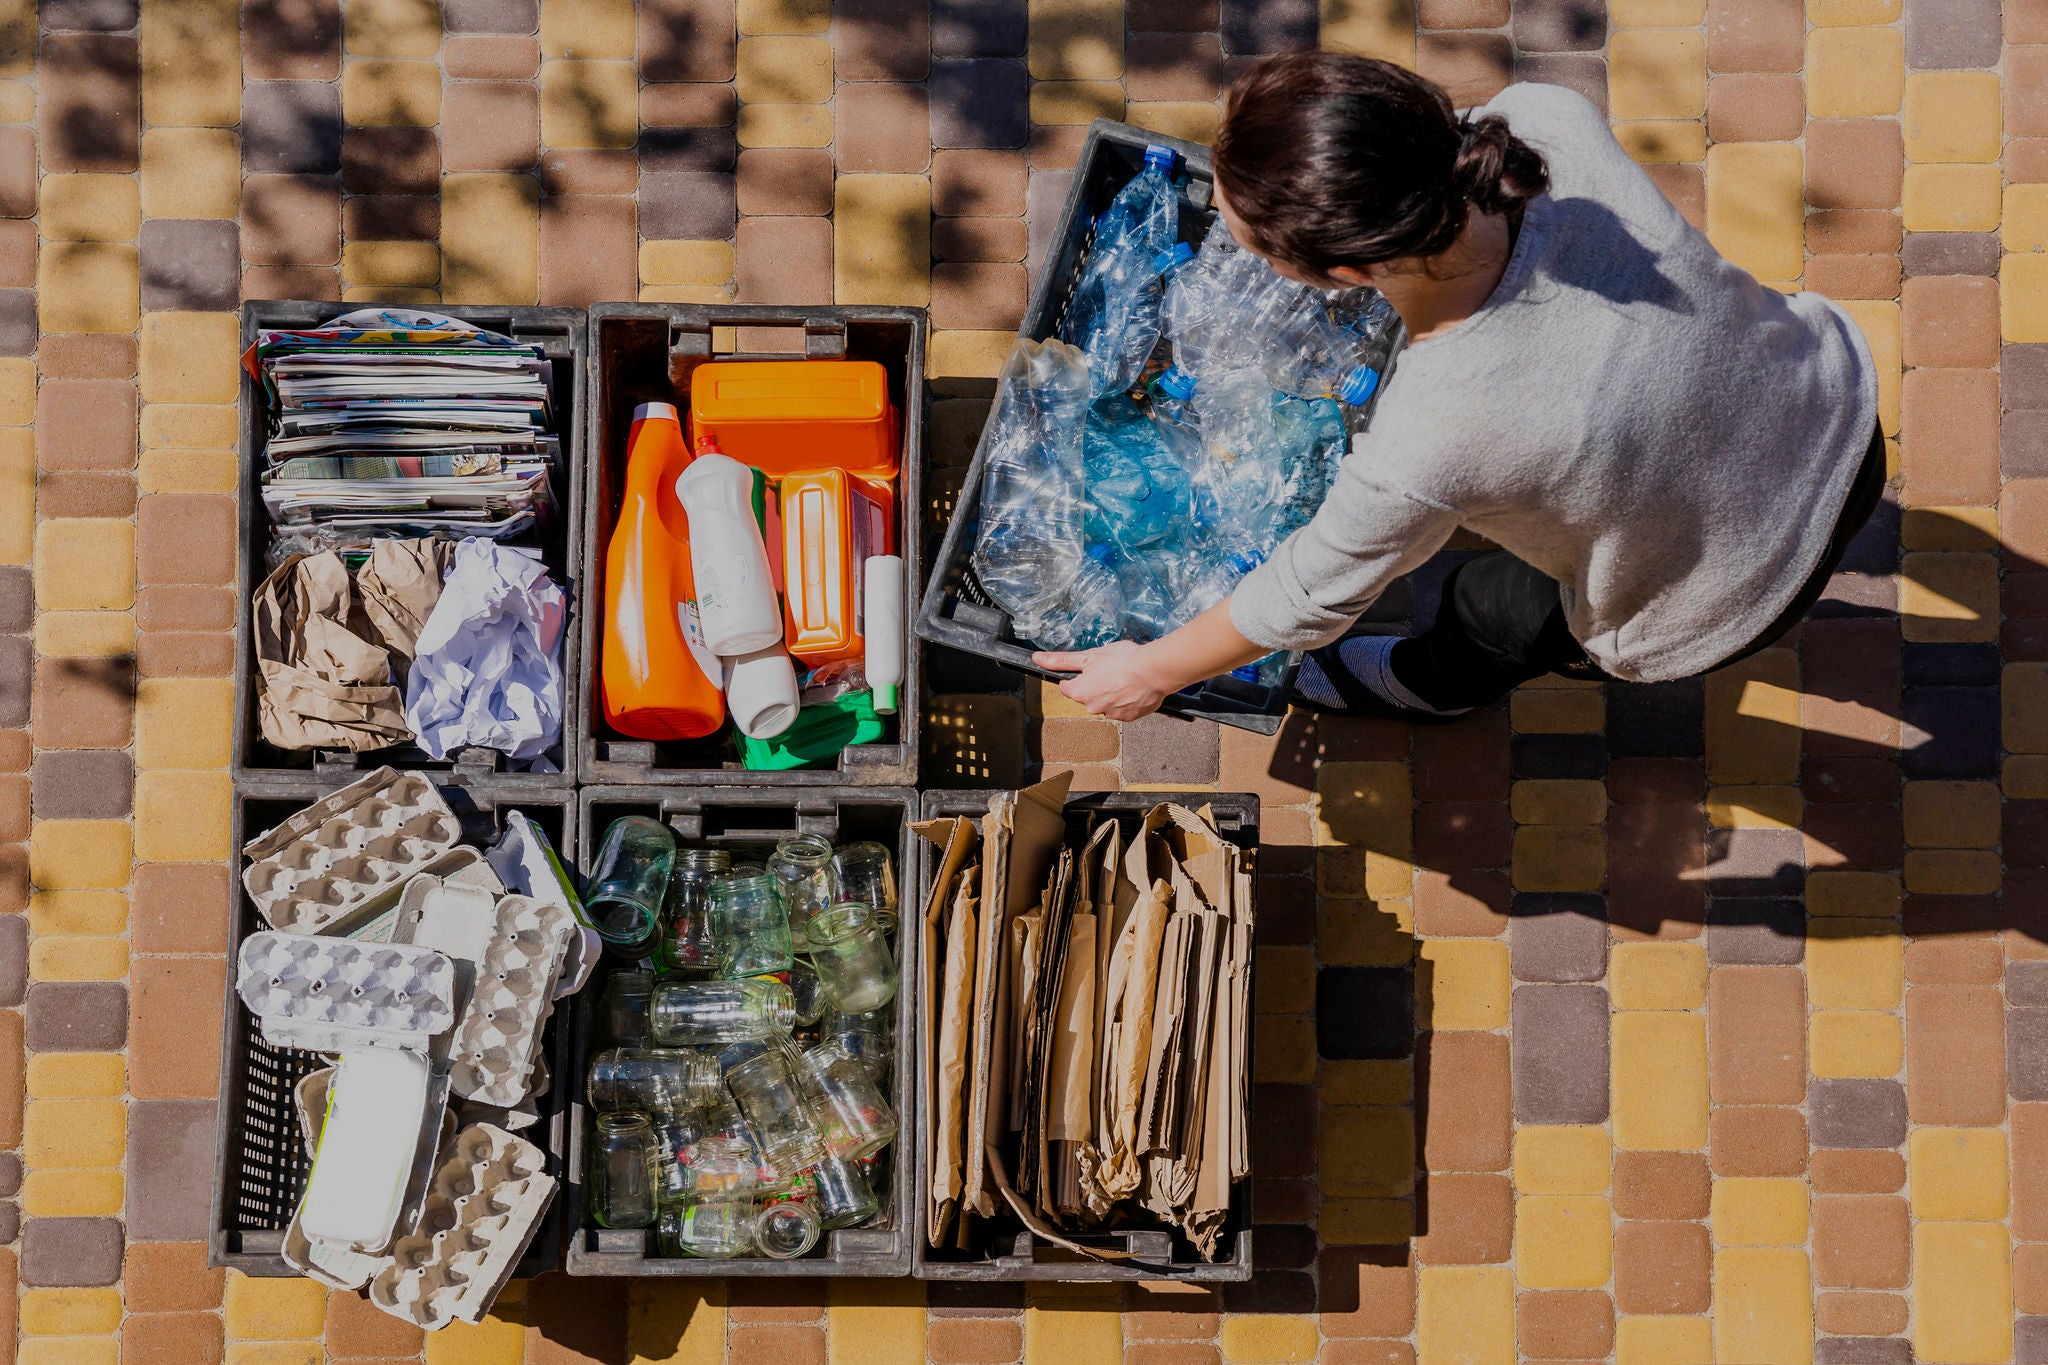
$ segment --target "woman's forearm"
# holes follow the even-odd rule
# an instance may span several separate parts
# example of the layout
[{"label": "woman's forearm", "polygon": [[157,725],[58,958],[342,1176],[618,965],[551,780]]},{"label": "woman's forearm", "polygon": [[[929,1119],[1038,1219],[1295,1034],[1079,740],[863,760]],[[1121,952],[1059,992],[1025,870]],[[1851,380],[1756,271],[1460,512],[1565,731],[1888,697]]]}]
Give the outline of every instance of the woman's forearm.
[{"label": "woman's forearm", "polygon": [[1237,630],[1231,619],[1227,598],[1209,608],[1182,627],[1140,648],[1140,665],[1163,693],[1169,694],[1265,656],[1271,651],[1248,640]]}]

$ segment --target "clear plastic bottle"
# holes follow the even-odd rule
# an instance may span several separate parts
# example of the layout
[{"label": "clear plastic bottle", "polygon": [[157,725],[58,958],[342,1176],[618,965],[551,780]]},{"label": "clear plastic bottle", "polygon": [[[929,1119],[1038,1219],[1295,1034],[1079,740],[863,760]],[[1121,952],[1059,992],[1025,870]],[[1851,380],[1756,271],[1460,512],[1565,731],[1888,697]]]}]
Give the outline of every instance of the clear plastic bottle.
[{"label": "clear plastic bottle", "polygon": [[1349,407],[1362,407],[1370,400],[1380,382],[1380,372],[1397,320],[1391,308],[1374,289],[1357,289],[1328,294],[1310,294],[1310,304],[1277,320],[1266,353],[1265,371],[1274,387],[1299,397],[1334,397]]},{"label": "clear plastic bottle", "polygon": [[1084,554],[1072,577],[1062,608],[1044,622],[1033,637],[1040,647],[1051,650],[1083,650],[1106,644],[1120,638],[1123,607],[1121,586],[1114,572],[1096,554]]},{"label": "clear plastic bottle", "polygon": [[978,532],[970,561],[983,588],[1010,616],[1018,638],[1035,641],[1059,610],[1083,556],[1082,436],[1090,395],[1087,362],[1079,350],[1062,342],[1019,339],[1005,363],[991,420],[992,435],[982,483]]},{"label": "clear plastic bottle", "polygon": [[1132,551],[1164,542],[1184,529],[1189,503],[1189,469],[1148,414],[1125,394],[1116,392],[1091,405],[1083,437],[1084,490],[1088,506],[1084,526],[1092,542],[1111,542]]},{"label": "clear plastic bottle", "polygon": [[651,1010],[651,1030],[656,1042],[665,1047],[686,1047],[719,1044],[789,1032],[795,1024],[795,1006],[787,987],[773,980],[751,979],[726,981],[662,982],[655,987]]},{"label": "clear plastic bottle", "polygon": [[1165,274],[1185,262],[1192,253],[1177,246],[1178,202],[1171,178],[1177,155],[1167,147],[1147,147],[1140,173],[1126,184],[1096,221],[1093,239],[1062,328],[1063,337],[1087,352],[1092,394],[1100,396],[1133,386],[1158,340],[1160,300]]},{"label": "clear plastic bottle", "polygon": [[1219,217],[1213,224],[1193,262],[1173,274],[1160,308],[1163,328],[1172,345],[1174,365],[1183,375],[1205,378],[1234,371],[1262,368],[1269,358],[1271,335],[1287,318],[1312,306],[1315,290],[1280,276],[1255,254],[1240,249]]},{"label": "clear plastic bottle", "polygon": [[[1142,642],[1156,639],[1169,632],[1175,608],[1174,596],[1153,566],[1145,557],[1108,544],[1097,544],[1090,547],[1090,554],[1117,578],[1121,604],[1120,637]],[[1162,557],[1176,556],[1176,547],[1164,546],[1159,550]]]}]

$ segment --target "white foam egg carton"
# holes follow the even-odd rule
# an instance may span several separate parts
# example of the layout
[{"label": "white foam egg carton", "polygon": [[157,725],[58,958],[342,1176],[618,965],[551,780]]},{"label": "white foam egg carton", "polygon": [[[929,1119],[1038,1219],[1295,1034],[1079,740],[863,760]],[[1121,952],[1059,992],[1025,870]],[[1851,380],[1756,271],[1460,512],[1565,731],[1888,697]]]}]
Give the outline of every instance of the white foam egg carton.
[{"label": "white foam egg carton", "polygon": [[435,948],[457,964],[462,1004],[446,1052],[453,1093],[465,1099],[500,1108],[516,1107],[529,1093],[543,1027],[552,1007],[554,986],[578,924],[568,908],[520,895],[495,897],[477,888],[452,884],[424,874],[407,882],[393,930],[393,942]]},{"label": "white foam egg carton", "polygon": [[361,1046],[399,1047],[423,1052],[455,1023],[456,972],[448,957],[429,948],[393,943],[362,943],[342,938],[264,931],[250,935],[241,943],[237,972],[237,995],[259,1020],[264,1039],[276,1045],[334,1052]]},{"label": "white foam egg carton", "polygon": [[394,1243],[389,1261],[370,1281],[369,1298],[379,1309],[433,1331],[455,1321],[478,1322],[507,1281],[541,1223],[558,1182],[545,1172],[545,1159],[540,1147],[494,1126],[481,1124],[462,1129],[435,1173],[417,1230]]},{"label": "white foam egg carton", "polygon": [[376,902],[413,873],[457,845],[461,824],[433,784],[419,775],[382,768],[335,792],[247,843],[242,852],[251,861],[242,873],[243,886],[263,917],[274,929],[303,934],[342,932],[346,925],[374,910]]}]

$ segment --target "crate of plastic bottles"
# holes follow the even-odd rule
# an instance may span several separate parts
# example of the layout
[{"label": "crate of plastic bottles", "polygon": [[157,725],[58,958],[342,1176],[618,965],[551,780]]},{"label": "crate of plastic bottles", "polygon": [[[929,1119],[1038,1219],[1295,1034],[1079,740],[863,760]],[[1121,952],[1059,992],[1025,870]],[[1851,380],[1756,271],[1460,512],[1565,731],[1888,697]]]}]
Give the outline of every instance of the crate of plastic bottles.
[{"label": "crate of plastic bottles", "polygon": [[[925,639],[1041,677],[1055,676],[1031,664],[1032,650],[1083,648],[1117,638],[1156,639],[1228,592],[1318,506],[1398,344],[1398,320],[1373,290],[1326,294],[1277,276],[1216,223],[1208,149],[1101,119],[1090,128],[1059,228],[1041,265],[1023,327],[936,554],[916,627]],[[1164,710],[1268,733],[1277,730],[1300,656],[1281,652],[1168,697]]]},{"label": "crate of plastic bottles", "polygon": [[[580,815],[594,831],[580,860],[586,910],[612,947],[576,1003],[573,1054],[564,1090],[568,1103],[565,1268],[570,1275],[715,1277],[902,1276],[911,1272],[915,1067],[912,1062],[917,793],[903,788],[774,789],[775,788],[584,787]],[[646,915],[655,883],[662,908]]]}]

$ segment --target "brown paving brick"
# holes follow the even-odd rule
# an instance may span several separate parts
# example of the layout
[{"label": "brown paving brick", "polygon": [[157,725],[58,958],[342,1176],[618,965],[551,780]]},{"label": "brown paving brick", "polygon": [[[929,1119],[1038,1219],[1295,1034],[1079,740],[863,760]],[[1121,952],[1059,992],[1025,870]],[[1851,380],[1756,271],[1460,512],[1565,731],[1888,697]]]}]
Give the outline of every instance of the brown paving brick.
[{"label": "brown paving brick", "polygon": [[1816,1298],[1816,1325],[1824,1332],[1853,1336],[1880,1336],[1900,1334],[1907,1330],[1907,1300],[1902,1295],[1867,1292],[1837,1291],[1819,1294]]},{"label": "brown paving brick", "polygon": [[230,630],[234,626],[235,598],[233,589],[182,585],[158,585],[140,590],[137,599],[137,622],[142,630]]},{"label": "brown paving brick", "polygon": [[202,1098],[214,1095],[218,1082],[217,1060],[187,1043],[190,1038],[215,1038],[221,1030],[226,964],[220,959],[137,958],[131,963],[132,1003],[130,1007],[130,1093],[142,1098]]},{"label": "brown paving brick", "polygon": [[1194,1342],[1143,1342],[1129,1344],[1123,1356],[1124,1365],[1220,1365],[1221,1353],[1217,1345]]},{"label": "brown paving brick", "polygon": [[1523,51],[1547,53],[1578,52],[1603,47],[1607,26],[1607,7],[1603,0],[1524,0],[1513,6],[1513,40]]},{"label": "brown paving brick", "polygon": [[116,982],[43,982],[33,985],[28,994],[25,1040],[34,1051],[119,1051],[123,1045],[128,1031],[128,989]]},{"label": "brown paving brick", "polygon": [[35,281],[37,250],[37,236],[34,223],[24,220],[0,220],[0,288],[33,288]]},{"label": "brown paving brick", "polygon": [[800,1281],[765,1281],[735,1282],[729,1287],[728,1319],[735,1325],[816,1323],[823,1318],[826,1295],[822,1286]]},{"label": "brown paving brick", "polygon": [[741,223],[737,237],[739,292],[743,302],[794,304],[824,303],[832,298],[831,266],[833,226],[829,219],[812,217],[750,218]]},{"label": "brown paving brick", "polygon": [[833,193],[833,154],[825,149],[749,148],[738,154],[737,203],[739,214],[749,217],[822,217],[831,214]]},{"label": "brown paving brick", "polygon": [[37,510],[45,518],[75,517],[122,518],[132,515],[135,506],[136,484],[131,475],[78,472],[59,472],[43,476],[37,487]]},{"label": "brown paving brick", "polygon": [[525,1361],[530,1365],[578,1365],[589,1360],[622,1360],[630,1354],[626,1349],[628,1285],[623,1281],[593,1284],[555,1273],[537,1278],[529,1289]]},{"label": "brown paving brick", "polygon": [[1388,1341],[1345,1340],[1328,1343],[1318,1359],[1326,1365],[1414,1365],[1417,1359],[1414,1346],[1402,1341]]},{"label": "brown paving brick", "polygon": [[[1512,971],[1517,980],[1549,982],[1593,982],[1605,975],[1609,936],[1606,921],[1600,917],[1598,897],[1566,898],[1523,897],[1523,902],[1541,901],[1540,909],[1525,905],[1509,927]],[[1569,907],[1551,904],[1555,900],[1572,900]]]},{"label": "brown paving brick", "polygon": [[2012,1166],[2012,1229],[2017,1238],[2028,1241],[2048,1241],[2048,1103],[2014,1104],[2009,1117],[2009,1137]]},{"label": "brown paving brick", "polygon": [[206,1313],[181,1313],[177,1314],[142,1314],[128,1317],[122,1326],[121,1352],[130,1359],[176,1361],[183,1365],[217,1365],[225,1356],[223,1321],[220,1317]]},{"label": "brown paving brick", "polygon": [[1419,1199],[1418,1224],[1424,1233],[1415,1242],[1416,1257],[1423,1264],[1482,1264],[1508,1261],[1512,1250],[1514,1219],[1514,1190],[1506,1176],[1432,1173]]},{"label": "brown paving brick", "polygon": [[1184,722],[1158,713],[1124,725],[1122,748],[1122,773],[1127,782],[1206,785],[1217,780],[1220,758],[1219,727],[1211,722]]},{"label": "brown paving brick", "polygon": [[246,78],[253,80],[331,80],[339,75],[342,49],[341,0],[242,0],[243,65]]},{"label": "brown paving brick", "polygon": [[539,93],[529,81],[502,80],[455,83],[444,92],[440,125],[444,166],[450,171],[517,171],[532,168],[539,158]]},{"label": "brown paving brick", "polygon": [[1026,225],[1020,218],[971,217],[967,218],[938,218],[933,221],[933,252],[935,261],[1011,263],[1024,261],[1028,243]]},{"label": "brown paving brick", "polygon": [[1703,876],[1707,862],[1706,817],[1698,808],[1673,804],[1613,807],[1608,820],[1608,914],[1616,928],[1639,934],[1655,934],[1670,920],[1698,924],[1704,917],[1706,898]]},{"label": "brown paving brick", "polygon": [[201,1242],[130,1243],[125,1252],[123,1278],[125,1306],[133,1313],[198,1312],[220,1307],[223,1297],[226,1270],[207,1266],[207,1247]]},{"label": "brown paving brick", "polygon": [[1910,1261],[1909,1208],[1906,1199],[1887,1195],[1848,1195],[1815,1197],[1811,1207],[1816,1284],[1832,1288],[1891,1289],[1905,1288]]},{"label": "brown paving brick", "polygon": [[1711,1260],[1707,1228],[1701,1223],[1623,1221],[1616,1225],[1614,1260],[1615,1303],[1622,1313],[1659,1314],[1704,1313],[1708,1307]]},{"label": "brown paving brick", "polygon": [[731,238],[737,216],[733,176],[724,172],[687,171],[646,174],[641,179],[639,196],[642,235],[651,240],[722,240]]},{"label": "brown paving brick", "polygon": [[1605,1358],[1613,1349],[1615,1332],[1613,1300],[1605,1292],[1593,1290],[1521,1293],[1516,1300],[1516,1340],[1521,1351],[1527,1358],[1589,1360]]},{"label": "brown paving brick", "polygon": [[1508,1167],[1513,1109],[1508,1039],[1497,1035],[1458,1032],[1430,1035],[1418,1066],[1417,1090],[1430,1096],[1422,1121],[1425,1167],[1431,1171],[1498,1171]]},{"label": "brown paving brick", "polygon": [[[1069,127],[1031,129],[1028,110],[1030,79],[1025,62],[1008,59],[972,59],[935,62],[928,85],[931,138],[934,149],[1017,148],[1032,140],[1032,166],[1073,165],[1073,156],[1061,154],[1077,146],[1072,135],[1085,130]],[[1043,156],[1036,140],[1041,134],[1049,140]]]},{"label": "brown paving brick", "polygon": [[344,188],[353,194],[435,194],[439,190],[442,159],[439,140],[435,129],[400,127],[349,127],[342,141],[342,171]]},{"label": "brown paving brick", "polygon": [[28,897],[27,857],[25,847],[15,846],[0,850],[0,914],[16,914],[26,906]]},{"label": "brown paving brick", "polygon": [[1905,276],[1963,275],[1992,276],[1997,272],[2000,250],[1997,234],[1928,232],[1908,234],[1899,250]]},{"label": "brown paving brick", "polygon": [[343,1358],[416,1355],[423,1346],[424,1332],[412,1323],[385,1313],[359,1294],[345,1291],[329,1293],[323,1340],[330,1356]]},{"label": "brown paving brick", "polygon": [[143,311],[227,311],[236,306],[240,298],[240,265],[236,224],[227,221],[197,220],[149,220],[142,224],[139,245],[141,260],[141,304]]},{"label": "brown paving brick", "polygon": [[332,265],[340,260],[340,192],[338,183],[329,177],[302,175],[257,175],[244,179],[241,244],[244,261],[252,265]]},{"label": "brown paving brick", "polygon": [[1414,784],[1416,797],[1422,801],[1505,801],[1509,795],[1509,738],[1507,716],[1499,711],[1485,711],[1455,725],[1415,730],[1414,739]]},{"label": "brown paving brick", "polygon": [[1133,32],[1183,31],[1201,33],[1215,30],[1218,25],[1218,0],[1126,0],[1125,13],[1127,27]]},{"label": "brown paving brick", "polygon": [[215,864],[143,864],[136,869],[132,891],[130,930],[132,946],[137,953],[219,953],[225,951],[231,906],[228,868]]},{"label": "brown paving brick", "polygon": [[927,1335],[928,1358],[943,1365],[1003,1365],[1020,1358],[1023,1348],[1021,1323],[1006,1319],[953,1319],[931,1321]]},{"label": "brown paving brick", "polygon": [[43,659],[35,663],[34,737],[37,747],[48,749],[88,748],[99,749],[126,747],[131,736],[134,707],[134,667],[131,661],[120,659]]},{"label": "brown paving brick", "polygon": [[25,633],[32,629],[34,618],[34,598],[32,573],[27,565],[0,567],[0,631],[9,634]]},{"label": "brown paving brick", "polygon": [[1807,215],[1807,246],[1810,251],[1855,254],[1894,252],[1899,250],[1903,232],[1900,214],[1891,210],[1827,210]]},{"label": "brown paving brick", "polygon": [[684,81],[730,82],[736,70],[736,0],[652,0],[638,8],[638,56],[642,80],[653,82]]},{"label": "brown paving brick", "polygon": [[1432,30],[1486,29],[1507,26],[1510,17],[1508,0],[1421,0],[1417,8],[1418,21],[1422,28]]},{"label": "brown paving brick", "polygon": [[25,1060],[23,1052],[24,1031],[22,1014],[15,1010],[0,1012],[0,1044],[4,1044],[6,1051],[0,1053],[0,1139],[12,1146],[19,1146],[22,1137],[25,1088]]},{"label": "brown paving brick", "polygon": [[[50,751],[36,758],[33,770],[35,812],[42,819],[103,819],[127,817],[132,807],[134,768],[132,757],[121,751]],[[26,838],[26,829],[13,839]]]},{"label": "brown paving brick", "polygon": [[135,467],[137,456],[136,424],[139,405],[136,386],[132,381],[113,379],[77,379],[51,380],[46,378],[37,392],[37,458],[43,470],[127,471]]},{"label": "brown paving brick", "polygon": [[956,329],[1013,330],[1022,323],[1028,285],[1024,267],[1017,264],[947,262],[932,267],[932,318],[934,327]]},{"label": "brown paving brick", "polygon": [[34,750],[30,735],[22,730],[0,730],[0,771],[17,773],[29,771]]},{"label": "brown paving brick", "polygon": [[20,1282],[25,1285],[41,1287],[98,1286],[116,1283],[121,1273],[123,1235],[120,1222],[112,1218],[37,1218],[27,1222],[20,1249]]},{"label": "brown paving brick", "polygon": [[39,130],[38,149],[44,171],[86,171],[127,172],[139,169],[140,137],[140,64],[137,38],[110,34],[49,34],[41,41],[37,66]]},{"label": "brown paving brick", "polygon": [[1798,72],[1804,60],[1805,25],[1803,12],[1781,5],[1756,3],[1752,0],[1710,0],[1707,15],[1707,52],[1709,67],[1716,72]]},{"label": "brown paving brick", "polygon": [[2015,1287],[2015,1306],[2020,1312],[2034,1314],[2048,1312],[2048,1244],[2024,1244],[2015,1248],[2013,1271]]},{"label": "brown paving brick", "polygon": [[1808,1154],[1808,1136],[1805,1118],[1797,1109],[1786,1107],[1721,1107],[1714,1110],[1710,1120],[1710,1160],[1717,1176],[1792,1176],[1805,1174]]},{"label": "brown paving brick", "polygon": [[1902,296],[1903,348],[1905,363],[1910,366],[1971,367],[1996,365],[1999,355],[1998,285],[1995,279],[1956,275],[1914,279],[1905,283]]},{"label": "brown paving brick", "polygon": [[440,200],[436,197],[420,196],[350,195],[343,200],[343,231],[348,241],[407,241],[436,242],[440,233]]},{"label": "brown paving brick", "polygon": [[172,632],[151,632],[140,637],[135,659],[139,677],[202,677],[227,675],[233,671],[236,657],[234,638],[215,633]]},{"label": "brown paving brick", "polygon": [[1902,441],[1907,503],[1918,504],[1987,504],[1998,495],[1998,396],[1996,376],[1988,371],[1964,369],[1917,369],[1906,372],[1902,404]]},{"label": "brown paving brick", "polygon": [[27,356],[36,349],[37,329],[36,295],[34,290],[17,289],[0,291],[0,356]]},{"label": "brown paving brick", "polygon": [[1148,101],[1213,101],[1221,92],[1222,54],[1218,38],[1208,33],[1133,33],[1125,43],[1126,93],[1130,99]]},{"label": "brown paving brick", "polygon": [[233,579],[237,546],[234,499],[219,495],[157,493],[142,498],[137,515],[137,552],[139,580],[143,583],[226,583]]},{"label": "brown paving brick", "polygon": [[1708,1010],[1711,1094],[1717,1104],[1798,1104],[1805,1094],[1805,999],[1803,975],[1794,968],[1733,966],[1714,969],[1710,974]]},{"label": "brown paving brick", "polygon": [[[478,35],[447,38],[442,45],[441,60],[448,76],[467,79],[529,80],[538,75],[541,57],[539,44],[530,37],[504,35]],[[447,122],[447,109],[444,103],[442,119]]]},{"label": "brown paving brick", "polygon": [[2003,1000],[1995,986],[1914,986],[1906,995],[1907,1094],[1914,1122],[1940,1124],[1995,1124],[2003,1118],[2006,1087]]},{"label": "brown paving brick", "polygon": [[37,188],[36,145],[34,130],[26,127],[0,128],[0,217],[18,219],[33,218],[37,208]]},{"label": "brown paving brick", "polygon": [[736,116],[736,98],[732,85],[682,82],[644,85],[640,93],[640,122],[650,128],[686,127],[724,127],[734,123]]},{"label": "brown paving brick", "polygon": [[687,127],[644,130],[637,145],[641,169],[648,172],[685,171],[709,171],[729,173],[734,169],[738,152],[737,133],[732,127]]},{"label": "brown paving brick", "polygon": [[1512,893],[1506,872],[1475,870],[1451,874],[1419,869],[1414,890],[1416,932],[1424,936],[1467,937],[1491,937],[1507,932]]},{"label": "brown paving brick", "polygon": [[443,10],[445,27],[451,32],[470,32],[530,34],[536,31],[539,17],[539,0],[444,0]]},{"label": "brown paving brick", "polygon": [[835,27],[834,39],[836,72],[841,81],[915,81],[924,78],[930,66],[931,40],[930,6],[923,0],[838,0],[834,7]]},{"label": "brown paving brick", "polygon": [[1810,206],[1821,209],[1860,208],[1888,208],[1898,204],[1903,182],[1904,151],[1900,125],[1896,120],[1866,119],[1821,119],[1807,124],[1806,199]]},{"label": "brown paving brick", "polygon": [[1996,984],[2002,979],[2005,969],[2001,945],[1992,935],[1945,939],[1920,939],[1907,944],[1905,955],[1906,979],[1917,984]]},{"label": "brown paving brick", "polygon": [[1598,1124],[1608,1118],[1609,1083],[1608,994],[1601,986],[1540,984],[1516,987],[1512,999],[1513,1059],[1513,1095],[1516,1120],[1526,1124]]},{"label": "brown paving brick", "polygon": [[835,131],[833,154],[840,173],[880,172],[887,173],[923,172],[929,166],[932,144],[926,92],[921,86],[892,82],[841,83],[835,95]]},{"label": "brown paving brick", "polygon": [[1707,116],[1709,135],[1716,141],[1775,141],[1797,139],[1805,125],[1804,87],[1798,75],[1789,73],[1745,73],[1714,76],[1708,83]]},{"label": "brown paving brick", "polygon": [[2048,182],[2048,138],[2009,139],[2004,146],[2003,165],[2007,182],[2015,184],[2031,184]]},{"label": "brown paving brick", "polygon": [[542,303],[584,306],[595,302],[635,297],[638,279],[636,206],[631,198],[607,196],[550,196],[542,201],[540,219],[540,291]]},{"label": "brown paving brick", "polygon": [[1113,761],[1118,754],[1120,727],[1113,722],[1091,718],[1076,719],[1049,719],[1042,724],[1039,737],[1041,758],[1045,761],[1057,763]]},{"label": "brown paving brick", "polygon": [[345,159],[339,87],[326,81],[257,81],[244,85],[242,104],[242,151],[245,172],[275,174],[297,173],[325,175],[335,173]]},{"label": "brown paving brick", "polygon": [[633,151],[623,149],[546,151],[541,158],[539,176],[541,187],[545,195],[615,195],[635,193],[639,180],[638,160]]},{"label": "brown paving brick", "polygon": [[1625,1218],[1665,1220],[1705,1218],[1709,1210],[1711,1178],[1706,1157],[1697,1153],[1641,1151],[1617,1151],[1614,1157],[1614,1199],[1616,1215]]},{"label": "brown paving brick", "polygon": [[1479,867],[1495,868],[1508,866],[1515,832],[1507,804],[1478,802],[1466,803],[1426,802],[1416,806],[1414,820],[1415,857],[1418,862],[1431,867],[1450,870]]},{"label": "brown paving brick", "polygon": [[1904,1142],[1908,1119],[1904,1087],[1897,1081],[1862,1079],[1815,1080],[1808,1095],[1808,1120],[1814,1146],[1830,1148],[1895,1148]]},{"label": "brown paving brick", "polygon": [[1898,296],[1901,278],[1901,266],[1895,257],[1871,255],[1830,255],[1810,258],[1802,279],[1804,288],[1839,300],[1862,299],[1890,300]]},{"label": "brown paving brick", "polygon": [[1320,1328],[1327,1338],[1403,1337],[1413,1329],[1415,1300],[1415,1272],[1404,1260],[1389,1263],[1376,1252],[1332,1247],[1319,1258],[1317,1304]]},{"label": "brown paving brick", "polygon": [[1700,166],[1681,164],[1657,164],[1644,166],[1644,171],[1688,223],[1701,230],[1705,231],[1705,187],[1703,170]]},{"label": "brown paving brick", "polygon": [[1416,70],[1441,85],[1459,107],[1482,103],[1492,98],[1510,81],[1513,52],[1505,35],[1483,34],[1425,34],[1417,37]]},{"label": "brown paving brick", "polygon": [[[1219,1314],[1223,1305],[1219,1295],[1211,1291],[1187,1292],[1191,1287],[1168,1285],[1152,1286],[1141,1282],[1125,1284],[1121,1319],[1129,1340],[1200,1340],[1214,1337],[1220,1326]],[[1260,1222],[1275,1221],[1261,1217]]]}]

